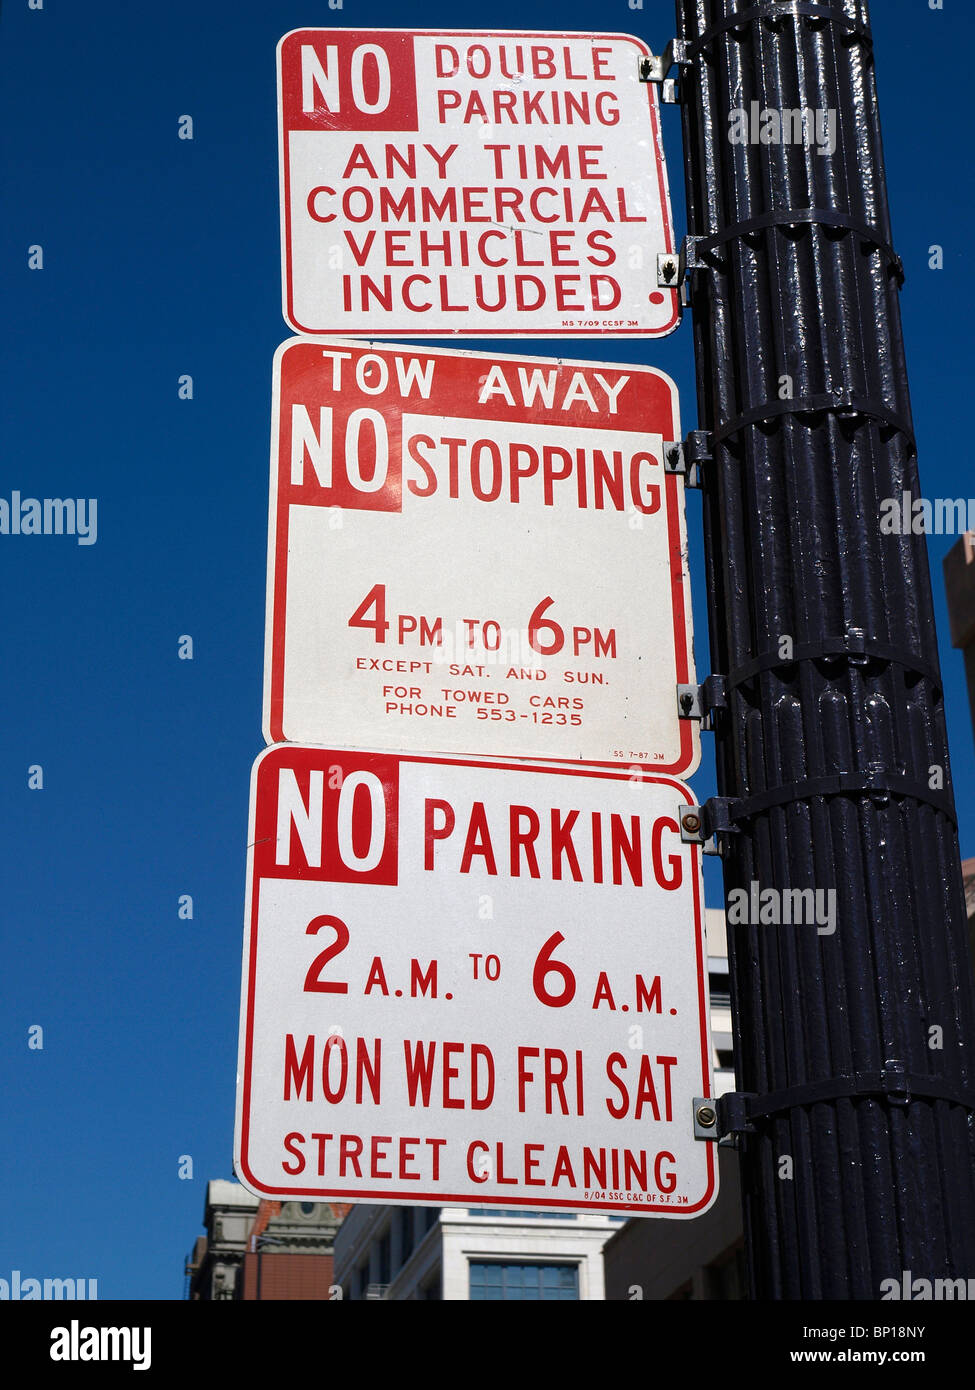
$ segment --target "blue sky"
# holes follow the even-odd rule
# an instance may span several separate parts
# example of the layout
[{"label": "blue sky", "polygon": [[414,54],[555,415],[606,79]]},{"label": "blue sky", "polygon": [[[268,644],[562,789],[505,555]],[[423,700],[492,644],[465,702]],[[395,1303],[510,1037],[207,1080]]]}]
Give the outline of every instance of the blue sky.
[{"label": "blue sky", "polygon": [[[280,311],[274,44],[298,26],[451,27],[457,5],[418,0],[406,6],[346,0],[344,9],[256,0],[171,3],[161,10],[123,4],[9,1],[0,20],[0,128],[4,216],[0,244],[3,305],[0,495],[97,497],[98,543],[80,547],[72,538],[0,536],[3,678],[0,694],[0,823],[3,827],[0,1181],[7,1198],[0,1237],[0,1274],[98,1278],[100,1298],[180,1298],[183,1259],[199,1230],[207,1178],[230,1175],[249,773],[261,739],[268,442],[272,353],[288,333]],[[975,14],[958,0],[933,13],[925,0],[875,0],[873,21],[895,243],[907,270],[902,306],[923,489],[928,496],[972,496],[975,479],[959,416],[971,393],[972,273],[964,266],[974,202],[966,152]],[[659,49],[674,30],[671,0],[644,0],[644,6],[470,0],[465,27],[633,31]],[[963,854],[975,855],[975,756],[960,654],[949,648],[940,564],[952,538],[929,538]],[[574,342],[571,356],[650,363],[677,380],[685,431],[696,426],[690,319],[666,341]],[[699,497],[689,497],[688,524],[700,675],[707,660]],[[684,230],[679,115],[667,108],[664,129],[676,226]],[[709,739],[695,787],[702,799],[713,791]],[[194,920],[178,920],[178,895],[193,894]],[[27,247],[43,245],[44,270],[27,269]],[[193,375],[194,400],[178,400],[177,378]],[[928,247],[944,246],[944,270],[928,270]],[[28,1050],[28,1027],[44,1027],[44,1050]],[[180,635],[193,636],[194,660],[176,658]],[[43,766],[43,791],[28,790],[27,768]],[[194,140],[176,138],[182,114],[194,117]],[[527,338],[495,350],[547,351]],[[194,1179],[178,1178],[180,1155],[192,1156]],[[720,900],[715,867],[708,865],[708,900]]]}]

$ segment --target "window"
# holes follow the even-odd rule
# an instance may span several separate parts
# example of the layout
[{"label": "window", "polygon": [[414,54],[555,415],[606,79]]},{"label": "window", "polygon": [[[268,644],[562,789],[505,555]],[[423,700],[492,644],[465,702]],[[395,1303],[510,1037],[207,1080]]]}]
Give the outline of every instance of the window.
[{"label": "window", "polygon": [[722,972],[709,970],[709,981],[710,1001],[713,1008],[731,1008],[730,977],[727,971]]},{"label": "window", "polygon": [[470,1266],[470,1300],[572,1301],[578,1299],[578,1266],[574,1264],[483,1262],[471,1261]]}]

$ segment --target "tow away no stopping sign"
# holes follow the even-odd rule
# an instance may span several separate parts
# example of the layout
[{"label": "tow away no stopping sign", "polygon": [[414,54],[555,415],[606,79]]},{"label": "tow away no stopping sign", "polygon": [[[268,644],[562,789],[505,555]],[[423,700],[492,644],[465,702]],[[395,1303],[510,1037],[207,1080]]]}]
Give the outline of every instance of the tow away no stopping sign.
[{"label": "tow away no stopping sign", "polygon": [[649,367],[449,351],[341,340],[290,340],[275,357],[264,728],[267,742],[322,742],[416,752],[440,751],[618,764],[683,775],[692,772],[700,758],[697,726],[679,718],[676,687],[693,679],[682,477],[664,471],[663,444],[680,438],[676,387],[667,376]]}]

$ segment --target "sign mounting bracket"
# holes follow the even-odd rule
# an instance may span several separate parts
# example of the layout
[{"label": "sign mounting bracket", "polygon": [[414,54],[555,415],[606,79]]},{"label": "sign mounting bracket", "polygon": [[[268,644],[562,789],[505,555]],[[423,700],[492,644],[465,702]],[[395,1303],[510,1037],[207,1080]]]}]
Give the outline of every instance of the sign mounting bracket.
[{"label": "sign mounting bracket", "polygon": [[679,718],[684,719],[700,720],[702,729],[710,731],[713,727],[712,713],[715,709],[727,709],[727,679],[724,675],[710,674],[701,685],[691,684],[677,684],[677,693]]},{"label": "sign mounting bracket", "polygon": [[680,98],[677,79],[667,77],[674,65],[680,68],[690,65],[687,42],[673,37],[668,43],[661,54],[640,58],[638,70],[640,81],[659,85],[661,89],[661,100],[667,104],[679,104]]}]

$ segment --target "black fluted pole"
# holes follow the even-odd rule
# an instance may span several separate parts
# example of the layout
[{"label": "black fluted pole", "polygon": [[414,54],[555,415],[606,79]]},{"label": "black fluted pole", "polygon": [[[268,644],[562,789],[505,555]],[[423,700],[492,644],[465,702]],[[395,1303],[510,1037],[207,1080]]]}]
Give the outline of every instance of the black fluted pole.
[{"label": "black fluted pole", "polygon": [[[709,435],[702,476],[712,671],[726,677],[726,706],[714,713],[718,792],[705,823],[719,831],[726,892],[804,889],[835,893],[835,931],[821,918],[792,925],[728,924],[739,1102],[724,1107],[726,1125],[739,1125],[747,1252],[754,1298],[877,1299],[885,1280],[975,1278],[975,1149],[972,1112],[975,1008],[925,537],[881,529],[883,500],[920,495],[898,301],[901,272],[891,241],[868,9],[864,0],[754,4],[746,0],[677,0],[689,231],[688,255],[701,427]],[[798,143],[760,137],[775,126],[761,111],[813,112]]]}]

